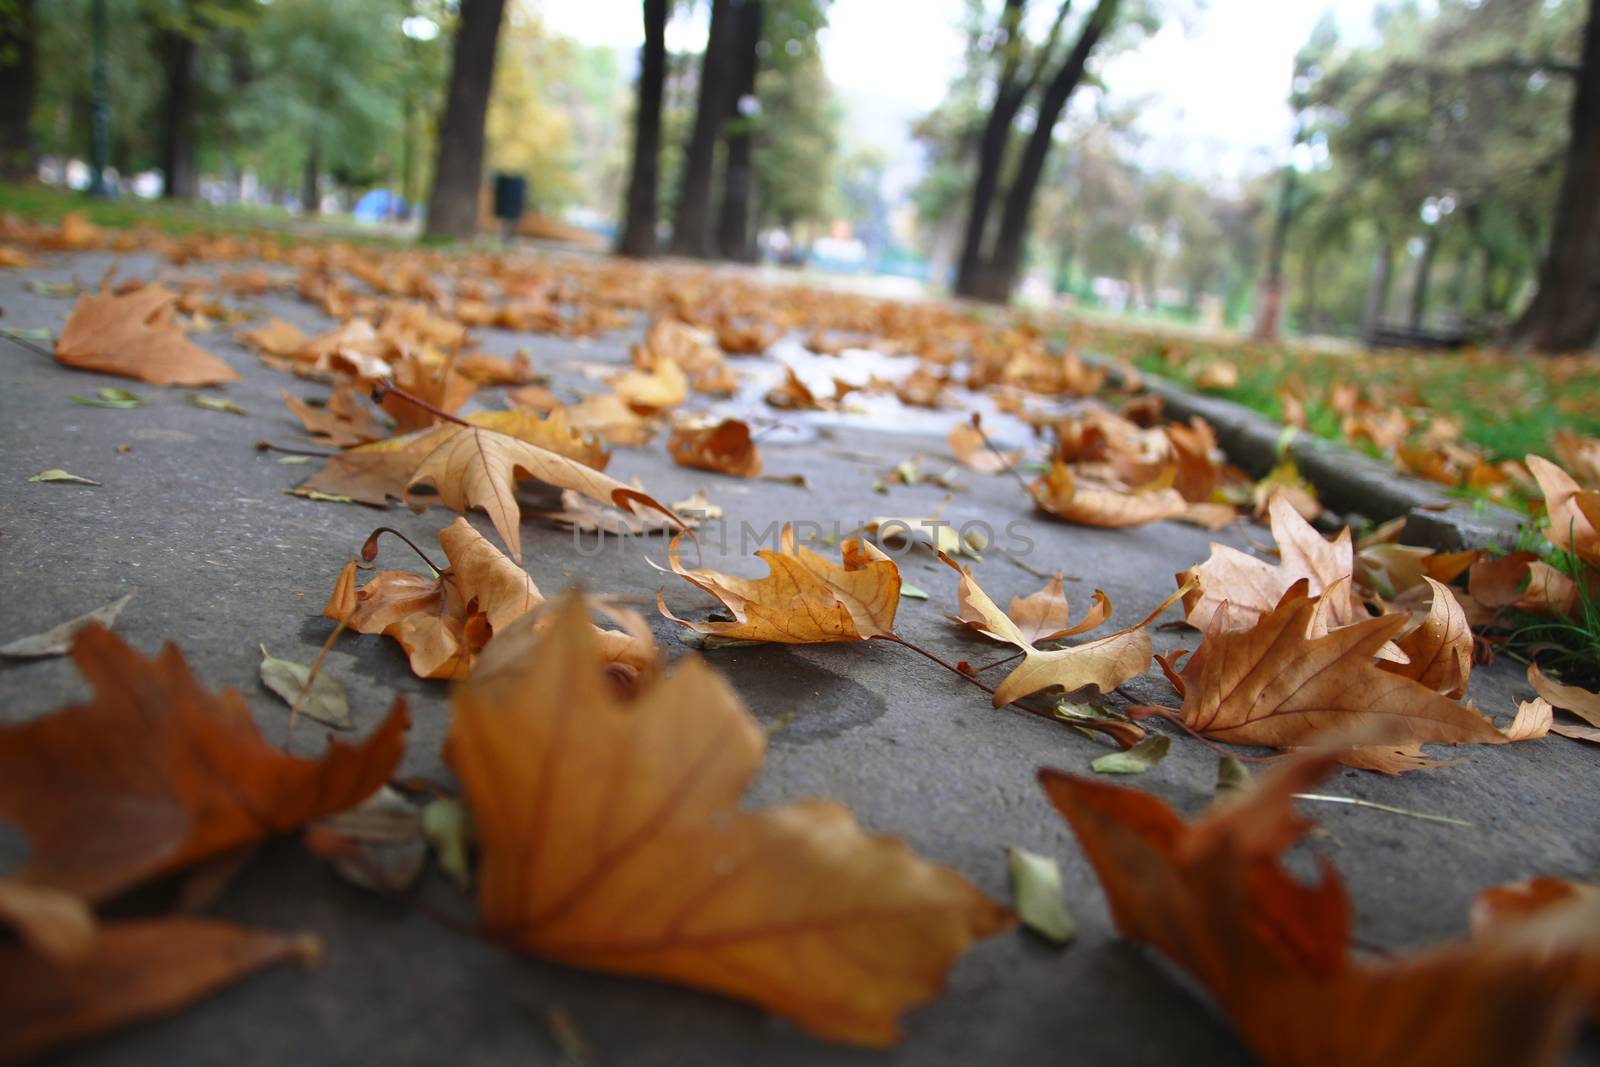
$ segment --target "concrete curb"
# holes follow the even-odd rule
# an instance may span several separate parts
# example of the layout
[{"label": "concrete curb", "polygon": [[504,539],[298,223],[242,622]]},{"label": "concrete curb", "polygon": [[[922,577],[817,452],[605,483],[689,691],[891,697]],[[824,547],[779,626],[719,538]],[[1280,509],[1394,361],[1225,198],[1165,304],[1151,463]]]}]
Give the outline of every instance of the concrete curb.
[{"label": "concrete curb", "polygon": [[[1526,523],[1524,517],[1501,505],[1465,502],[1448,495],[1436,484],[1400,473],[1387,464],[1333,442],[1302,432],[1287,432],[1287,428],[1246,407],[1224,399],[1198,395],[1161,378],[1140,371],[1146,391],[1162,397],[1168,416],[1183,420],[1197,414],[1213,426],[1220,446],[1231,460],[1256,478],[1265,474],[1279,462],[1284,443],[1303,475],[1316,489],[1324,505],[1343,514],[1355,513],[1381,523],[1404,515],[1403,542],[1447,552],[1480,547],[1512,547]],[[1121,381],[1119,369],[1105,359],[1086,357],[1110,370],[1112,379]]]}]

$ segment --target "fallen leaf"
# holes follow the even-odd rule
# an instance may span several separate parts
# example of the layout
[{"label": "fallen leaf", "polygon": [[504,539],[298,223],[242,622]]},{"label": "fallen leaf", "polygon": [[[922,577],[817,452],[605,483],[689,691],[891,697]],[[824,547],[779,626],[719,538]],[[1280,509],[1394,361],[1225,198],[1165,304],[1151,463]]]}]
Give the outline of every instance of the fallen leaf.
[{"label": "fallen leaf", "polygon": [[955,425],[948,434],[948,443],[956,460],[970,469],[983,473],[998,473],[1014,467],[1023,457],[1023,450],[1001,452],[991,449],[982,431],[970,423],[963,422]]},{"label": "fallen leaf", "polygon": [[929,599],[929,594],[921,588],[906,582],[902,582],[900,593],[901,597],[909,599],[921,600],[925,601]]},{"label": "fallen leaf", "polygon": [[[1111,602],[1101,590],[1094,590],[1090,611],[1075,625],[1070,624],[1070,608],[1065,596],[1062,573],[1058,570],[1040,590],[1025,597],[1013,597],[1006,615],[1024,642],[1030,645],[1074,635],[1096,628],[1110,617],[1112,610]],[[1012,638],[988,631],[985,612],[970,602],[966,595],[967,583],[962,583],[958,590],[958,615],[948,617],[995,640],[1011,643]]]},{"label": "fallen leaf", "polygon": [[728,419],[709,427],[676,429],[669,438],[667,447],[675,462],[681,466],[748,478],[758,477],[762,469],[762,458],[759,450],[752,441],[748,424],[740,420]]},{"label": "fallen leaf", "polygon": [[299,759],[266,743],[236,690],[213,694],[196,683],[176,648],[169,645],[157,659],[145,659],[103,627],[90,626],[78,637],[71,652],[93,693],[92,700],[25,723],[0,725],[0,815],[29,838],[28,860],[16,877],[28,883],[59,888],[98,902],[134,885],[358,803],[389,778],[402,753],[408,718],[401,698],[376,732],[357,747],[334,741],[321,759]]},{"label": "fallen leaf", "polygon": [[298,327],[275,317],[269,317],[268,321],[261,326],[238,335],[240,342],[261,352],[281,358],[290,358],[297,354],[307,343],[305,335]]},{"label": "fallen leaf", "polygon": [[648,371],[636,369],[628,371],[612,382],[613,389],[628,407],[640,415],[650,415],[682,404],[688,397],[689,381],[678,364],[669,359],[660,359]]},{"label": "fallen leaf", "polygon": [[1465,695],[1472,667],[1473,639],[1465,612],[1446,586],[1432,578],[1423,577],[1433,594],[1429,613],[1417,628],[1396,640],[1396,644],[1409,661],[1405,663],[1386,661],[1380,664],[1380,669],[1410,678],[1447,697],[1459,698]]},{"label": "fallen leaf", "polygon": [[1531,701],[1521,702],[1512,723],[1507,726],[1504,732],[1506,739],[1513,742],[1540,739],[1546,736],[1551,730],[1553,722],[1553,706],[1541,696]]},{"label": "fallen leaf", "polygon": [[82,958],[93,949],[96,933],[94,916],[90,908],[77,896],[46,887],[33,886],[8,878],[0,878],[0,924],[10,928],[32,954],[58,964],[65,964]]},{"label": "fallen leaf", "polygon": [[79,476],[58,468],[50,468],[42,471],[28,478],[28,482],[39,483],[66,483],[98,486],[102,483]]},{"label": "fallen leaf", "polygon": [[286,391],[281,394],[286,405],[314,440],[340,448],[369,443],[387,436],[388,430],[362,398],[362,394],[347,380],[340,379],[322,407],[313,407]]},{"label": "fallen leaf", "polygon": [[[1494,886],[1480,891],[1472,905],[1470,917],[1473,938],[1491,937],[1509,925],[1547,916],[1560,909],[1587,903],[1591,906],[1600,902],[1600,886],[1546,876],[1537,876],[1524,882]],[[1590,1022],[1600,1024],[1600,983],[1591,982]],[[1559,951],[1559,944],[1552,944],[1552,949]]]},{"label": "fallen leaf", "polygon": [[1600,913],[1593,909],[1562,910],[1540,927],[1518,923],[1479,939],[1379,963],[1350,956],[1351,913],[1344,886],[1325,859],[1316,882],[1308,882],[1283,868],[1280,856],[1312,827],[1294,812],[1292,797],[1326,775],[1335,760],[1327,752],[1295,756],[1258,784],[1214,805],[1190,823],[1149,793],[1047,769],[1039,773],[1046,794],[1070,824],[1102,884],[1117,928],[1125,935],[1153,947],[1206,988],[1262,1062],[1282,1067],[1348,1067],[1355,1064],[1405,1063],[1410,1067],[1547,1067],[1557,1061],[1600,982]]},{"label": "fallen leaf", "polygon": [[388,895],[397,895],[411,888],[424,871],[429,847],[424,835],[421,810],[387,784],[357,806],[308,825],[302,836],[308,851],[327,862],[340,877],[353,885]]},{"label": "fallen leaf", "polygon": [[[1178,576],[1180,582],[1193,578],[1195,587],[1183,598],[1187,621],[1209,637],[1219,633],[1218,608],[1227,603],[1226,625],[1233,630],[1248,630],[1277,607],[1287,590],[1299,580],[1306,580],[1308,596],[1319,597],[1341,579],[1349,579],[1353,575],[1354,556],[1348,527],[1330,544],[1302,517],[1283,494],[1275,494],[1268,505],[1271,528],[1282,561],[1276,566],[1225,545],[1213,543],[1208,560]],[[1365,616],[1347,584],[1344,593],[1324,606],[1330,627],[1346,626]]]},{"label": "fallen leaf", "polygon": [[665,617],[701,634],[761,641],[802,644],[861,640],[891,636],[902,583],[897,565],[870,542],[850,538],[841,544],[842,566],[796,544],[792,526],[784,525],[778,550],[763,549],[756,554],[768,564],[769,573],[764,579],[746,579],[706,569],[684,568],[677,551],[681,537],[675,537],[668,552],[670,570],[719,600],[733,617],[732,621],[689,622],[670,613],[658,591],[658,607]]},{"label": "fallen leaf", "polygon": [[1223,391],[1235,388],[1239,385],[1240,375],[1238,367],[1233,363],[1225,361],[1216,361],[1208,364],[1193,376],[1193,384],[1196,389],[1203,391]]},{"label": "fallen leaf", "polygon": [[1056,945],[1063,945],[1073,939],[1077,925],[1066,908],[1059,866],[1054,859],[1023,849],[1014,847],[1007,850],[1009,870],[1012,882],[1016,913],[1023,926]]},{"label": "fallen leaf", "polygon": [[468,680],[455,692],[447,757],[463,783],[481,844],[479,911],[491,936],[533,954],[576,966],[674,981],[751,1000],[823,1037],[883,1047],[898,1038],[898,1014],[937,995],[946,968],[970,943],[1008,926],[1010,916],[955,873],[920,860],[898,841],[864,835],[846,808],[828,801],[807,801],[748,814],[734,807],[762,762],[763,733],[728,685],[693,656],[633,700],[618,700],[601,665],[582,600],[570,597],[536,649],[505,674]]},{"label": "fallen leaf", "polygon": [[1530,664],[1527,673],[1527,680],[1537,694],[1555,707],[1582,719],[1592,727],[1600,728],[1600,694],[1579,687],[1557,683],[1548,678],[1535,664]]},{"label": "fallen leaf", "polygon": [[117,296],[104,287],[99,293],[80,295],[55,345],[54,356],[60,363],[80,369],[125,376],[163,385],[199,386],[238,380],[239,375],[227,364],[189,342],[172,320],[177,295],[159,285],[148,285]]},{"label": "fallen leaf", "polygon": [[1547,533],[1550,542],[1563,552],[1570,552],[1592,565],[1600,568],[1600,491],[1583,489],[1561,468],[1537,455],[1530,455],[1524,460],[1543,494],[1550,523]]},{"label": "fallen leaf", "polygon": [[132,1023],[172,1014],[262,968],[285,962],[316,963],[321,945],[309,935],[291,937],[208,918],[177,916],[112,923],[99,929],[86,956],[66,966],[16,947],[0,947],[0,1062],[22,1062],[56,1046],[112,1031]]},{"label": "fallen leaf", "polygon": [[449,565],[444,572],[428,577],[405,571],[382,571],[357,590],[354,564],[346,565],[322,614],[360,633],[388,635],[402,646],[416,675],[426,678],[465,678],[480,652],[494,634],[542,603],[544,598],[532,578],[473,528],[464,518],[457,518],[438,535]]},{"label": "fallen leaf", "polygon": [[106,387],[97,390],[94,397],[85,397],[74,394],[68,396],[70,401],[85,406],[114,409],[131,409],[143,406],[146,402],[138,396],[127,390],[114,387]]},{"label": "fallen leaf", "polygon": [[1170,737],[1163,734],[1152,733],[1127,750],[1109,753],[1092,760],[1091,769],[1097,773],[1106,774],[1140,774],[1149,770],[1166,757],[1170,748]]},{"label": "fallen leaf", "polygon": [[1405,616],[1382,616],[1347,625],[1320,636],[1308,635],[1319,601],[1306,595],[1304,578],[1293,586],[1274,610],[1243,631],[1233,627],[1227,602],[1220,606],[1213,630],[1179,673],[1183,694],[1182,719],[1191,730],[1218,741],[1286,748],[1311,743],[1327,732],[1369,728],[1384,731],[1372,744],[1497,743],[1504,738],[1482,714],[1445,697],[1406,677],[1380,669],[1373,661],[1373,655],[1405,625]]},{"label": "fallen leaf", "polygon": [[470,507],[484,509],[515,560],[521,563],[520,510],[515,498],[515,482],[519,476],[535,478],[546,483],[579,492],[595,500],[631,511],[636,503],[679,521],[668,508],[646,495],[575,460],[502,433],[469,425],[455,426],[445,432],[409,478],[405,499],[415,511],[425,510],[426,504],[417,504],[418,487],[431,485],[442,505],[463,513]]},{"label": "fallen leaf", "polygon": [[459,888],[466,889],[470,884],[469,851],[476,838],[470,815],[462,802],[458,799],[441,797],[429,801],[423,808],[421,818],[423,835],[433,849],[440,868]]},{"label": "fallen leaf", "polygon": [[1033,483],[1031,491],[1037,506],[1048,513],[1072,523],[1105,528],[1123,528],[1183,516],[1190,507],[1179,493],[1169,488],[1137,493],[1125,493],[1108,488],[1080,485],[1066,464],[1055,463],[1046,475]]},{"label": "fallen leaf", "polygon": [[0,655],[16,658],[37,658],[63,655],[69,651],[77,635],[91,625],[97,624],[109,629],[134,595],[130,593],[106,605],[58,625],[45,632],[17,639],[0,647]]},{"label": "fallen leaf", "polygon": [[244,416],[249,414],[231,400],[225,397],[211,397],[198,394],[189,394],[188,401],[191,405],[202,409]]},{"label": "fallen leaf", "polygon": [[274,657],[261,645],[262,659],[259,670],[262,683],[293,708],[298,700],[301,713],[332,727],[346,730],[354,728],[349,715],[348,701],[343,686],[327,671],[319,671],[302,701],[299,696],[310,678],[310,666]]},{"label": "fallen leaf", "polygon": [[996,708],[1043,690],[1058,686],[1068,694],[1091,685],[1104,693],[1149,669],[1153,649],[1145,626],[1178,597],[1174,595],[1143,622],[1126,630],[1080,645],[1052,651],[1037,651],[1017,624],[998,608],[965,567],[946,556],[940,558],[959,573],[958,598],[963,616],[982,621],[981,632],[1017,647],[1025,657],[997,688],[992,698]]}]

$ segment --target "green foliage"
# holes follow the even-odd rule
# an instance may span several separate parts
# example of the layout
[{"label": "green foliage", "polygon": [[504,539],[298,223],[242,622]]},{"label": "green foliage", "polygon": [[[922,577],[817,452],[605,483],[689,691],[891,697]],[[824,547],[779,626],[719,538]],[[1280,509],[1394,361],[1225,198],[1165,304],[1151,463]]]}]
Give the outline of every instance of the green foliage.
[{"label": "green foliage", "polygon": [[791,228],[799,223],[825,220],[833,210],[834,174],[843,112],[833,96],[814,37],[791,56],[787,48],[779,48],[788,58],[759,73],[756,85],[760,109],[754,132],[755,146],[753,155],[758,209],[765,221]]}]

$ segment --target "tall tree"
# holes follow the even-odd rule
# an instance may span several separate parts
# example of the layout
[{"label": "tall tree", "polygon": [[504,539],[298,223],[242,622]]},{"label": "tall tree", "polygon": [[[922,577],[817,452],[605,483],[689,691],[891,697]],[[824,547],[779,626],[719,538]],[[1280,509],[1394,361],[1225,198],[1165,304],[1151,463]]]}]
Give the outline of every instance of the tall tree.
[{"label": "tall tree", "polygon": [[[1115,21],[1122,0],[1099,0],[1080,26],[1075,43],[1057,63],[1054,54],[1059,31],[1070,5],[1063,1],[1044,44],[1038,49],[1030,72],[1024,76],[1020,42],[1024,0],[1007,0],[998,37],[1002,51],[1001,69],[993,104],[980,147],[979,176],[974,189],[956,286],[959,295],[990,301],[1007,300],[1020,272],[1032,208],[1060,116],[1084,76],[1089,59]],[[1042,85],[1034,105],[1034,122],[1007,190],[1000,196],[1000,177],[1012,123],[1037,86]],[[997,200],[1001,215],[992,241],[987,241]]]},{"label": "tall tree", "polygon": [[729,118],[724,127],[726,147],[724,162],[721,205],[716,234],[716,248],[723,258],[742,261],[754,259],[751,224],[754,183],[752,156],[755,94],[763,27],[763,0],[746,0],[737,11],[731,49],[733,66]]},{"label": "tall tree", "polygon": [[11,180],[33,178],[36,164],[31,125],[37,80],[34,0],[0,0],[0,178]]},{"label": "tall tree", "polygon": [[730,62],[738,11],[749,0],[712,0],[711,17],[707,43],[700,67],[699,91],[695,122],[686,148],[674,219],[671,250],[674,254],[705,257],[713,253],[709,226],[716,148],[728,113],[732,74]]},{"label": "tall tree", "polygon": [[642,48],[637,93],[632,164],[627,194],[625,223],[616,248],[618,254],[635,257],[647,257],[655,254],[659,196],[659,164],[666,63],[665,31],[670,12],[670,0],[642,0],[645,40]]},{"label": "tall tree", "polygon": [[434,181],[427,212],[426,233],[429,237],[466,238],[476,233],[485,139],[485,123],[505,0],[461,0],[459,24],[456,33],[448,94],[439,130]]},{"label": "tall tree", "polygon": [[1540,269],[1537,294],[1512,329],[1510,339],[1512,346],[1552,352],[1571,351],[1593,346],[1600,338],[1600,0],[1590,0],[1576,89],[1570,111],[1570,139],[1548,247]]},{"label": "tall tree", "polygon": [[163,28],[160,35],[163,70],[165,75],[164,124],[161,163],[163,178],[163,199],[193,199],[198,193],[198,170],[196,165],[194,139],[195,85],[200,48],[195,36],[188,26],[170,25]]}]

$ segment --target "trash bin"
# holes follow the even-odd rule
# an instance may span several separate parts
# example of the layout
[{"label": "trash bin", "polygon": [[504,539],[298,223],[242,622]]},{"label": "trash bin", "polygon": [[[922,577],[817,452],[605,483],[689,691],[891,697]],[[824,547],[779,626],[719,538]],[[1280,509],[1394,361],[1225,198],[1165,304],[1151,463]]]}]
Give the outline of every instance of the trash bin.
[{"label": "trash bin", "polygon": [[523,176],[503,173],[499,173],[494,176],[493,195],[493,212],[495,217],[501,221],[504,235],[508,237],[515,231],[517,224],[524,212],[526,203],[527,181]]}]

